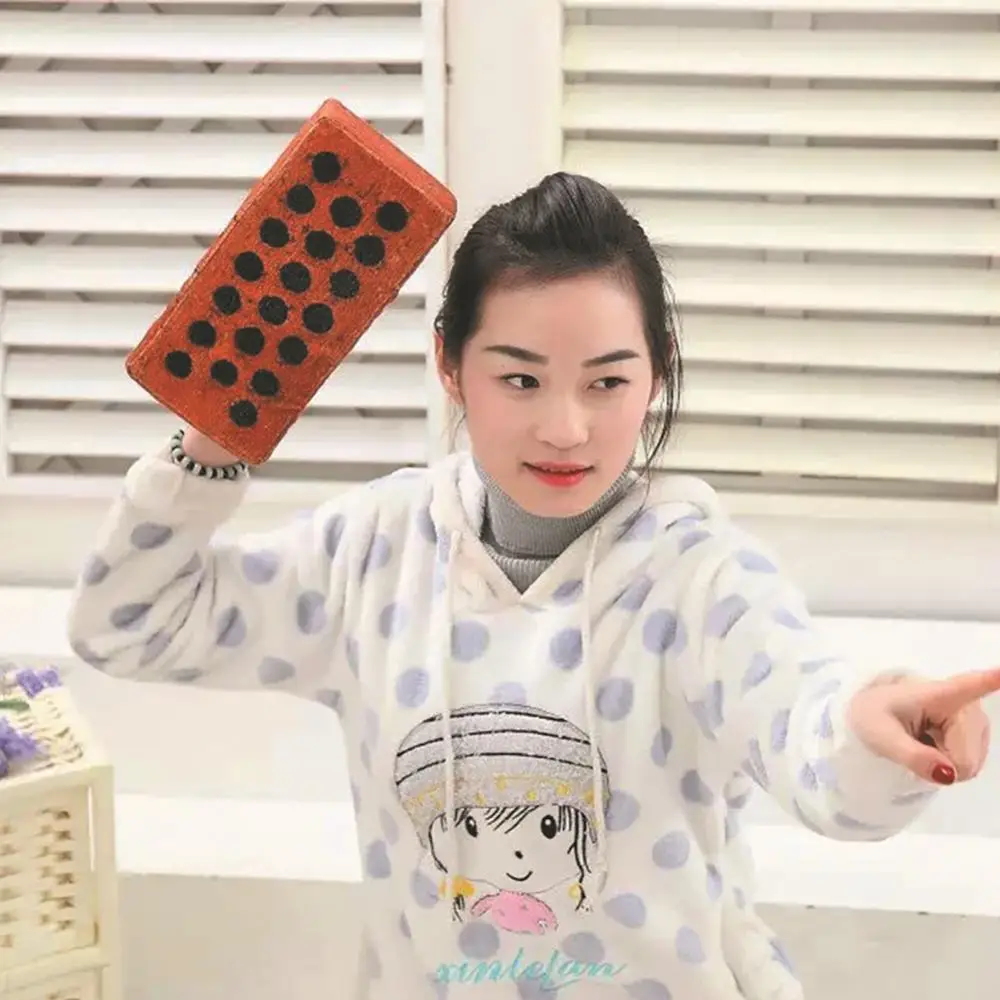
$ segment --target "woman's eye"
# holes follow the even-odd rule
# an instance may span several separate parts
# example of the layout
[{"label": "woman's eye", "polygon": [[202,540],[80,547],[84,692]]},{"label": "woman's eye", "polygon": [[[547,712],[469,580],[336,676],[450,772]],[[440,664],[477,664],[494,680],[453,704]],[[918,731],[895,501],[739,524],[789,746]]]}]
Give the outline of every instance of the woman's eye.
[{"label": "woman's eye", "polygon": [[465,819],[463,825],[466,832],[470,837],[476,838],[478,835],[478,826],[474,817],[468,814]]},{"label": "woman's eye", "polygon": [[503,375],[503,380],[517,389],[523,390],[539,388],[539,382],[534,376],[522,374]]},{"label": "woman's eye", "polygon": [[616,376],[610,376],[599,380],[595,384],[603,391],[609,391],[627,383],[626,379]]}]

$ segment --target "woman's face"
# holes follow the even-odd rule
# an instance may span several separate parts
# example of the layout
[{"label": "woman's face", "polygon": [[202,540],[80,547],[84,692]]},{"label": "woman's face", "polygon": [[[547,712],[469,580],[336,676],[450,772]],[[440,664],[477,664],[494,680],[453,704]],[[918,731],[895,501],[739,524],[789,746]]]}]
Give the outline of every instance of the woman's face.
[{"label": "woman's face", "polygon": [[589,509],[608,489],[631,462],[655,388],[639,300],[630,286],[613,273],[592,273],[550,283],[498,289],[486,296],[480,327],[466,345],[458,371],[448,367],[438,342],[438,369],[447,392],[463,408],[472,450],[485,472],[522,508],[538,516],[569,517]]}]

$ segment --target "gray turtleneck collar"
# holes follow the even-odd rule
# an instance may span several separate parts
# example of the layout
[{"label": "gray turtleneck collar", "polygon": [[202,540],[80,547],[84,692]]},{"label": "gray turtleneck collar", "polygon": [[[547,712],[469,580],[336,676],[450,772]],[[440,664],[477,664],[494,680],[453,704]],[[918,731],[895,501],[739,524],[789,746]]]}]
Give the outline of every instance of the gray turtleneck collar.
[{"label": "gray turtleneck collar", "polygon": [[565,518],[534,516],[516,504],[485,472],[477,461],[476,468],[485,488],[485,507],[480,538],[487,550],[518,590],[524,592],[566,548],[603,517],[624,497],[637,479],[628,468],[592,507],[580,514]]}]

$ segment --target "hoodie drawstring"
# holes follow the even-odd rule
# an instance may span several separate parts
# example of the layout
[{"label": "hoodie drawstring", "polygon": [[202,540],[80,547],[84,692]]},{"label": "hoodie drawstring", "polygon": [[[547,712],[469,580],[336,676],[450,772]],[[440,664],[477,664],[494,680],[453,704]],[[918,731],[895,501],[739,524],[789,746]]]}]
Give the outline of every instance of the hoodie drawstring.
[{"label": "hoodie drawstring", "polygon": [[[441,719],[444,754],[445,790],[445,815],[452,860],[445,877],[445,896],[453,901],[456,882],[461,880],[458,837],[455,823],[456,805],[455,772],[451,710],[451,636],[456,574],[461,537],[460,532],[456,531],[449,536],[442,600],[435,617],[435,631],[436,667],[441,686]],[[607,873],[605,798],[606,793],[604,768],[599,744],[596,705],[596,694],[591,653],[591,613],[590,600],[594,572],[602,527],[596,526],[587,553],[582,581],[581,607],[581,668],[583,672],[586,724],[592,773],[592,789],[597,859],[598,889],[603,887]]]}]

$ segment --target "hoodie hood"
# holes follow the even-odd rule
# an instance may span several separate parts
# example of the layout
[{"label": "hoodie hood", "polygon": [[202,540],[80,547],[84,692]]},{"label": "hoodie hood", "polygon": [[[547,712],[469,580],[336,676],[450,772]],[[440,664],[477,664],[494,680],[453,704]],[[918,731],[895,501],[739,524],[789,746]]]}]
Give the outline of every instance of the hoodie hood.
[{"label": "hoodie hood", "polygon": [[633,485],[604,517],[572,543],[534,583],[522,593],[512,585],[481,543],[487,491],[469,453],[459,453],[433,467],[431,516],[439,542],[439,557],[457,543],[461,553],[451,568],[457,575],[456,588],[471,609],[481,609],[516,603],[538,607],[546,605],[558,591],[581,579],[587,564],[600,565],[605,583],[619,582],[635,569],[635,550],[621,550],[622,558],[613,558],[622,541],[653,541],[658,534],[686,523],[694,524],[724,516],[717,493],[704,481],[690,476],[657,475],[648,481],[637,474]]}]

